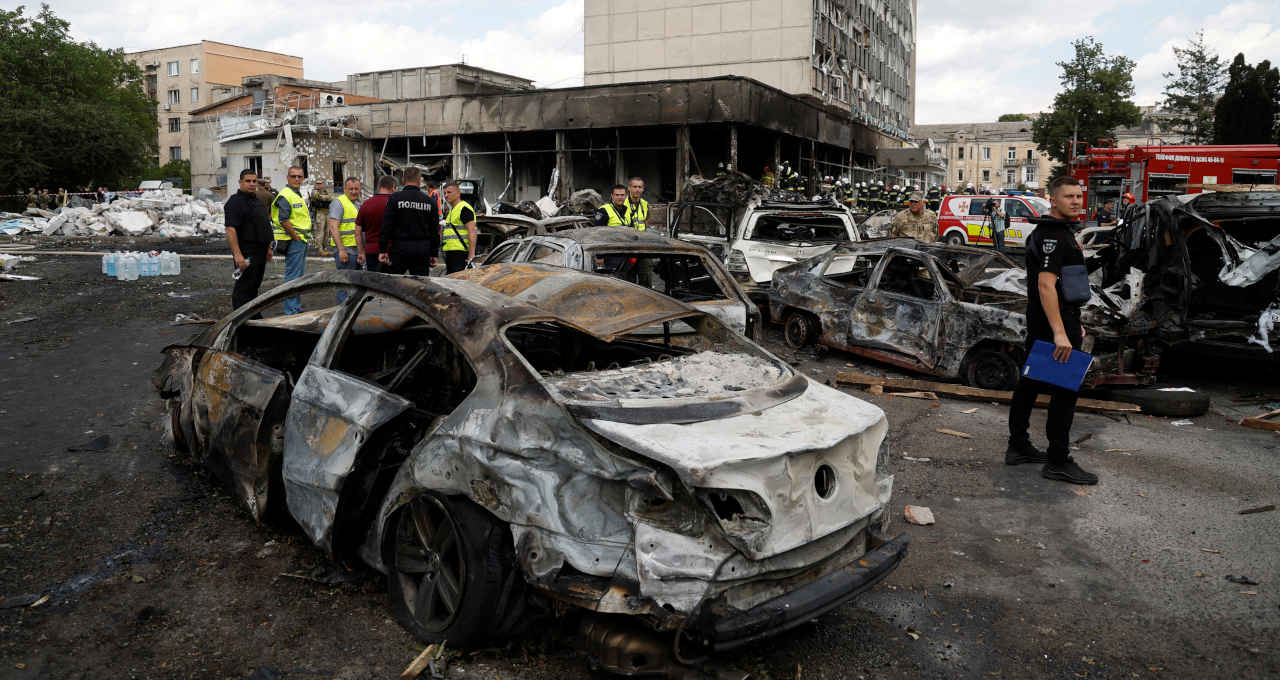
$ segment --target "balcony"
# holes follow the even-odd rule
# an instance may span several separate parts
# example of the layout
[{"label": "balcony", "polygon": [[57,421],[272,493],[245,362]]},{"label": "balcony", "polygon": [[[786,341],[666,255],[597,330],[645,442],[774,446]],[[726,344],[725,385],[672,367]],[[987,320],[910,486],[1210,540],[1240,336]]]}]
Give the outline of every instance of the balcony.
[{"label": "balcony", "polygon": [[1007,157],[1003,157],[1002,166],[1006,168],[1015,168],[1019,166],[1019,160],[1015,158],[1011,159]]}]

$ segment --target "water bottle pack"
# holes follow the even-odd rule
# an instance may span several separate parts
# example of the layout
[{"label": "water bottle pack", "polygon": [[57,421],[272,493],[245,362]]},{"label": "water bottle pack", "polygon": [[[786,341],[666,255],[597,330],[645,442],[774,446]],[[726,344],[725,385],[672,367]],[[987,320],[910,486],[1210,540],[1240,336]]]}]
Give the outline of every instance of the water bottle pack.
[{"label": "water bottle pack", "polygon": [[169,251],[131,252],[116,252],[103,254],[101,269],[103,274],[114,277],[118,280],[131,281],[142,277],[165,276],[175,276],[181,273],[180,255]]}]

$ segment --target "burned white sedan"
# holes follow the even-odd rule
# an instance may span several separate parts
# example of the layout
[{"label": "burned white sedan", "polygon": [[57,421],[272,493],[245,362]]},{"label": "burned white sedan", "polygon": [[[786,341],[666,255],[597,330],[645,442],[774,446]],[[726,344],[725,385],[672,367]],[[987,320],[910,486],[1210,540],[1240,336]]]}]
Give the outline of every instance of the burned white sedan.
[{"label": "burned white sedan", "polygon": [[[504,635],[532,606],[564,612],[563,604],[646,624],[649,631],[675,631],[684,651],[729,649],[805,622],[851,599],[890,573],[905,555],[907,539],[884,537],[892,480],[877,464],[887,424],[881,409],[808,379],[704,312],[645,288],[607,277],[542,265],[495,265],[449,279],[402,277],[356,271],[320,273],[283,285],[231,314],[186,345],[171,346],[155,381],[171,410],[175,442],[221,475],[250,514],[261,521],[276,513],[294,519],[314,544],[334,557],[356,556],[386,574],[392,609],[401,623],[423,640],[466,646]],[[294,316],[255,318],[291,295],[331,295],[346,292],[343,304]],[[632,330],[680,323],[694,328],[695,334],[631,335]],[[652,658],[615,654],[612,669],[636,673]]]}]

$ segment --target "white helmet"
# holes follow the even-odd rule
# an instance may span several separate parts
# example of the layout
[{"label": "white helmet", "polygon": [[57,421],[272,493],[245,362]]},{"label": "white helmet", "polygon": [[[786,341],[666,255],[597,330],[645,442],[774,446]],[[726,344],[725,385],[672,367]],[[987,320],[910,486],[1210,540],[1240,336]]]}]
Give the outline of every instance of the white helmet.
[{"label": "white helmet", "polygon": [[900,188],[901,187],[897,184],[894,184],[892,188],[895,190],[899,190]]}]

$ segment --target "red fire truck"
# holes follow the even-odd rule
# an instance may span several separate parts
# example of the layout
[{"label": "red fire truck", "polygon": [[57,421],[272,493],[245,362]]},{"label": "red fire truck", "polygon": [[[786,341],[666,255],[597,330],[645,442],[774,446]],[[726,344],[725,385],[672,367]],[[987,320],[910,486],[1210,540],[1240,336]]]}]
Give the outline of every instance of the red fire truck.
[{"label": "red fire truck", "polygon": [[1086,214],[1092,216],[1108,198],[1116,199],[1117,209],[1122,206],[1121,196],[1130,192],[1139,204],[1162,196],[1202,192],[1201,184],[1276,184],[1280,160],[1280,144],[1198,146],[1182,145],[1150,145],[1116,148],[1113,140],[1099,140],[1099,146],[1091,146],[1081,143],[1071,162],[1071,174],[1080,181],[1085,193]]}]

